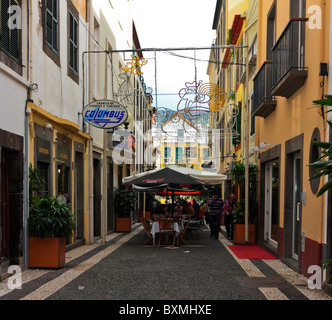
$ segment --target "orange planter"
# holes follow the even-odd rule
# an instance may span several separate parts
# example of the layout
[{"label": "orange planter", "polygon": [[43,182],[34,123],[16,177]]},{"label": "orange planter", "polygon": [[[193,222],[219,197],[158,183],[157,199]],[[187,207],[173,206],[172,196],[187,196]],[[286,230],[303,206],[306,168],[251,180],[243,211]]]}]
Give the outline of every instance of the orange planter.
[{"label": "orange planter", "polygon": [[48,268],[58,268],[62,267],[65,263],[66,242],[65,238],[45,238],[29,237],[29,267]]},{"label": "orange planter", "polygon": [[131,232],[131,218],[116,218],[116,231],[119,232]]},{"label": "orange planter", "polygon": [[[234,224],[234,242],[237,243],[245,243],[245,224]],[[254,243],[255,241],[255,225],[253,224],[249,224],[248,229],[249,232],[248,237],[248,242],[250,243]]]},{"label": "orange planter", "polygon": [[151,211],[147,211],[146,209],[145,214],[145,218],[147,219],[151,219]]}]

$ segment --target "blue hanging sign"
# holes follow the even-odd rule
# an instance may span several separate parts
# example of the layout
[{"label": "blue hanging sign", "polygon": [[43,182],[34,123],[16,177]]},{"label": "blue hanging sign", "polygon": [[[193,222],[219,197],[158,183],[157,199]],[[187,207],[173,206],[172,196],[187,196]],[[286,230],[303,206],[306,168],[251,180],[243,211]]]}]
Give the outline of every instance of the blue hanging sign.
[{"label": "blue hanging sign", "polygon": [[108,100],[98,100],[91,103],[84,107],[83,112],[83,117],[85,121],[98,128],[107,129],[111,129],[119,126],[125,122],[128,117],[128,113],[127,109],[116,101]]}]

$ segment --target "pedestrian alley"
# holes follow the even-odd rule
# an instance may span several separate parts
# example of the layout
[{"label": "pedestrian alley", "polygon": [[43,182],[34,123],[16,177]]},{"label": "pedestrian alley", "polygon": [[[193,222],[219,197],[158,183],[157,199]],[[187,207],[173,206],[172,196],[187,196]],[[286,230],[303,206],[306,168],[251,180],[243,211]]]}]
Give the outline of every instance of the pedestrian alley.
[{"label": "pedestrian alley", "polygon": [[33,269],[24,271],[22,275],[22,289],[10,290],[7,285],[7,279],[0,283],[0,300],[156,300],[160,301],[171,300],[197,300],[201,301],[222,300],[332,300],[330,296],[326,295],[322,290],[310,290],[307,285],[307,279],[288,267],[279,260],[258,260],[238,259],[227,246],[232,243],[226,239],[224,228],[219,235],[219,239],[210,238],[210,232],[206,226],[202,226],[199,231],[199,240],[191,235],[188,240],[189,246],[182,245],[178,247],[161,247],[149,245],[143,245],[146,239],[146,235],[140,223],[136,223],[131,233],[113,233],[108,236],[107,243],[103,245],[97,242],[92,245],[81,246],[66,253],[66,265],[58,270],[41,270]]}]

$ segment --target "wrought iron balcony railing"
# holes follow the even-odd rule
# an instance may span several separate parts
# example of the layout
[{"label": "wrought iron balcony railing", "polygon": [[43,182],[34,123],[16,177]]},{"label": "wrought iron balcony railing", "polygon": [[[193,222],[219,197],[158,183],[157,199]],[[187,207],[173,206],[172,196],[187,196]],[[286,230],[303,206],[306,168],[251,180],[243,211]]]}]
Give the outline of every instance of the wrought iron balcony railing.
[{"label": "wrought iron balcony railing", "polygon": [[254,116],[260,116],[265,118],[275,110],[276,104],[277,102],[271,92],[272,86],[272,61],[265,61],[257,73],[253,81],[254,81],[253,107],[252,114]]},{"label": "wrought iron balcony railing", "polygon": [[292,18],[289,22],[272,49],[272,57],[273,61],[272,66],[272,95],[281,96],[288,98],[303,85],[307,76],[307,67],[305,67],[305,24],[308,19],[306,18]]}]

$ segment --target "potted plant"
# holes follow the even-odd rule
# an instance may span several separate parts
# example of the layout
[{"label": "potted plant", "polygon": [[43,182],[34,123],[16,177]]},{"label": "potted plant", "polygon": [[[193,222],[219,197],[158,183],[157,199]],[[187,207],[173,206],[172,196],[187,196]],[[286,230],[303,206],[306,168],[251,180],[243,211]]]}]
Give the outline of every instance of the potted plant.
[{"label": "potted plant", "polygon": [[[230,171],[237,186],[239,190],[239,199],[236,207],[233,212],[234,216],[233,224],[234,232],[234,243],[245,243],[245,179],[245,167],[243,163],[239,163]],[[253,164],[249,164],[249,209],[248,218],[249,222],[248,227],[248,243],[255,243],[255,226],[257,215],[257,166]]]},{"label": "potted plant", "polygon": [[[233,212],[234,216],[233,225],[233,238],[235,243],[245,243],[245,213],[244,202],[240,200]],[[250,243],[254,243],[255,241],[255,225],[256,224],[252,223],[252,219],[249,219],[248,230],[248,242]],[[251,218],[250,213],[249,216]]]},{"label": "potted plant", "polygon": [[131,232],[131,218],[132,212],[135,208],[135,192],[131,190],[120,190],[119,188],[115,188],[114,195],[114,204],[116,212],[116,232]]},{"label": "potted plant", "polygon": [[31,192],[28,222],[29,238],[29,267],[48,268],[61,268],[65,263],[65,253],[66,237],[71,235],[75,228],[74,217],[69,204],[61,204],[56,198],[48,195],[42,198],[39,197],[38,190],[42,185],[42,181],[38,169],[34,169],[30,167],[29,173]]}]

